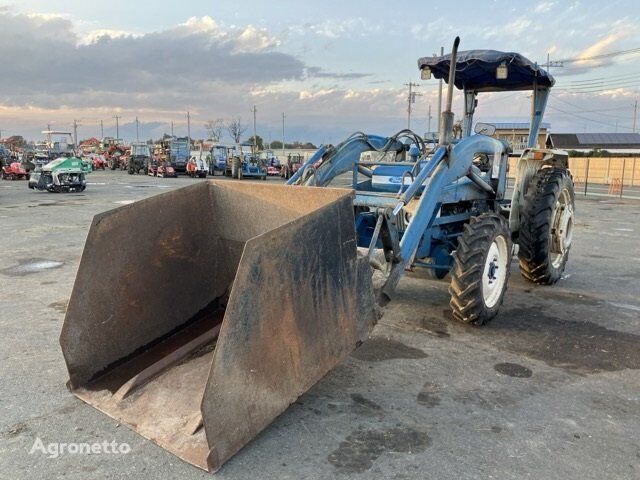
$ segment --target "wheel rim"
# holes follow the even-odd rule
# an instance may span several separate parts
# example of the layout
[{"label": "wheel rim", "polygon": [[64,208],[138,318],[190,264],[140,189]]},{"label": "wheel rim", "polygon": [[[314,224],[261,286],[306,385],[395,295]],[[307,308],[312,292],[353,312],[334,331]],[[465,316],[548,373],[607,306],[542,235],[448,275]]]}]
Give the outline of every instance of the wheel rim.
[{"label": "wheel rim", "polygon": [[550,261],[554,268],[559,268],[562,264],[572,244],[573,228],[573,220],[574,212],[569,191],[565,188],[561,192],[556,202],[553,213],[550,234]]},{"label": "wheel rim", "polygon": [[482,287],[483,297],[485,304],[488,308],[493,308],[498,302],[502,294],[506,280],[508,257],[508,248],[506,240],[503,236],[498,236],[493,241],[489,249],[485,262],[482,280]]}]

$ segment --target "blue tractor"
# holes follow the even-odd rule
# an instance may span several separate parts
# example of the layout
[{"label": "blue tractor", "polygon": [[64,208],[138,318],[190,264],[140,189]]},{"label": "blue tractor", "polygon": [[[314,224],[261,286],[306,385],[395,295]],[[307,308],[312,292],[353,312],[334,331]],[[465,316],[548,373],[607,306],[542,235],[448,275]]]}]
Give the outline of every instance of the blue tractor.
[{"label": "blue tractor", "polygon": [[211,147],[210,154],[211,158],[209,162],[209,175],[215,176],[216,172],[220,172],[224,175],[226,166],[229,148],[224,145],[218,144]]},{"label": "blue tractor", "polygon": [[[384,305],[390,300],[402,274],[416,267],[425,267],[437,278],[450,274],[450,306],[455,317],[470,324],[482,325],[497,314],[507,287],[510,263],[517,243],[520,271],[526,279],[537,284],[552,284],[558,281],[565,267],[572,241],[574,206],[574,189],[566,152],[535,148],[553,77],[540,67],[517,53],[488,50],[457,51],[460,38],[456,38],[451,55],[420,58],[418,63],[422,78],[444,79],[448,84],[446,104],[440,123],[438,142],[432,147],[409,129],[388,137],[355,133],[340,144],[323,146],[297,171],[287,184],[326,187],[338,176],[347,176],[355,193],[354,205],[357,243],[381,278],[376,293],[379,304]],[[527,148],[518,159],[515,184],[511,198],[507,198],[508,145],[492,137],[495,126],[478,123],[472,135],[472,124],[478,93],[532,90],[532,110]],[[454,115],[451,110],[454,86],[464,92],[464,114],[460,138],[454,138]],[[365,151],[379,155],[375,160],[360,160]]]},{"label": "blue tractor", "polygon": [[176,172],[186,172],[186,167],[189,160],[190,148],[190,139],[187,137],[172,137],[169,143],[169,162]]},{"label": "blue tractor", "polygon": [[265,161],[257,155],[253,153],[244,152],[240,151],[240,153],[232,156],[228,161],[230,167],[231,177],[237,179],[250,178],[266,180],[267,176],[267,166]]}]

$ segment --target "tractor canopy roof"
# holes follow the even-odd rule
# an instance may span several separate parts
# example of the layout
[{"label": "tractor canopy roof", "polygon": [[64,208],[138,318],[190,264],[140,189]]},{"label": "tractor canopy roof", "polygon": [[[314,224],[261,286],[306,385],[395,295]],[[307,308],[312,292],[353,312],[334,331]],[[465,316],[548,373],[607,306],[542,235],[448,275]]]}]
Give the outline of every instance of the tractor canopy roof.
[{"label": "tractor canopy roof", "polygon": [[[540,87],[552,87],[555,82],[554,78],[546,71],[520,54],[512,52],[503,52],[492,50],[471,50],[458,52],[454,85],[459,89],[464,89],[482,92],[493,91],[532,90],[535,82]],[[448,82],[451,54],[441,56],[423,57],[418,60],[418,65],[421,70],[428,68],[436,79],[443,79]],[[502,66],[506,67],[506,78],[498,78],[497,69]]]}]

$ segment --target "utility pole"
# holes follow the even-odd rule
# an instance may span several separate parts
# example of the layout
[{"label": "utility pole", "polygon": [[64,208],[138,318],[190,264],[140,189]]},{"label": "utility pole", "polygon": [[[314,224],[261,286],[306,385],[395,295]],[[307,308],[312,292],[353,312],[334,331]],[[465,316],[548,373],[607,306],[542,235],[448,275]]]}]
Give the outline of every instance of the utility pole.
[{"label": "utility pole", "polygon": [[285,114],[283,111],[282,116],[282,153],[284,159],[285,151]]},{"label": "utility pole", "polygon": [[113,117],[115,119],[116,123],[116,139],[119,139],[119,120],[121,117],[117,115]]},{"label": "utility pole", "polygon": [[408,97],[408,101],[407,114],[408,114],[407,121],[407,128],[410,129],[411,127],[411,119],[412,105],[415,101],[416,96],[420,96],[422,95],[412,90],[415,87],[419,87],[420,85],[412,82],[408,82],[410,83],[404,85],[409,87]]},{"label": "utility pole", "polygon": [[636,126],[637,114],[638,102],[637,99],[634,103],[634,109],[633,120],[632,133],[636,133]]},{"label": "utility pole", "polygon": [[173,138],[174,134],[174,123],[175,122],[171,121],[171,135]]},{"label": "utility pole", "polygon": [[548,51],[547,56],[547,60],[546,67],[548,73],[550,70],[550,55]]},{"label": "utility pole", "polygon": [[190,112],[187,112],[187,128],[188,144],[188,148],[190,152],[191,144],[190,125]]},{"label": "utility pole", "polygon": [[74,119],[73,121],[74,137],[74,144],[77,149],[78,144],[77,131],[78,124],[78,120]]},{"label": "utility pole", "polygon": [[137,115],[135,118],[136,130],[136,141],[139,142],[139,123]]},{"label": "utility pole", "polygon": [[431,122],[432,118],[431,109],[431,104],[429,104],[428,107],[428,127],[427,132],[430,133],[431,133]]},{"label": "utility pole", "polygon": [[257,153],[257,147],[256,120],[256,116],[257,110],[255,105],[254,105],[252,110],[253,114],[253,135],[254,153]]},{"label": "utility pole", "polygon": [[547,73],[550,73],[550,68],[553,67],[564,67],[564,63],[561,61],[550,61],[550,55],[551,54],[547,53],[547,61],[545,65],[545,66]]},{"label": "utility pole", "polygon": [[101,139],[101,141],[104,137],[103,120],[100,120],[100,125]]}]

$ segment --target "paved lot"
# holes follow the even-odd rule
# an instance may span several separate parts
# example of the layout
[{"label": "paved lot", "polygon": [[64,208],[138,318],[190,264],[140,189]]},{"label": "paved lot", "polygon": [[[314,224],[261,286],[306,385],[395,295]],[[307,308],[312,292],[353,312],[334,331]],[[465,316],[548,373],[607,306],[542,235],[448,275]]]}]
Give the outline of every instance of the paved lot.
[{"label": "paved lot", "polygon": [[[370,341],[322,380],[216,474],[223,479],[316,479],[320,478],[461,479],[567,479],[640,478],[640,242],[640,202],[602,198],[578,198],[574,250],[564,278],[555,287],[536,287],[522,281],[514,261],[510,286],[502,313],[485,329],[468,328],[449,318],[447,282],[430,281],[418,273],[407,275]],[[29,191],[24,182],[0,182],[0,237],[2,242],[0,316],[0,478],[200,478],[209,475],[186,464],[71,396],[65,387],[66,371],[57,340],[90,220],[96,213],[198,180],[132,177],[120,172],[101,172],[90,175],[91,186],[82,194],[59,195]],[[48,442],[127,442],[133,450],[127,455],[64,455],[55,459],[29,452],[37,437]]]}]

